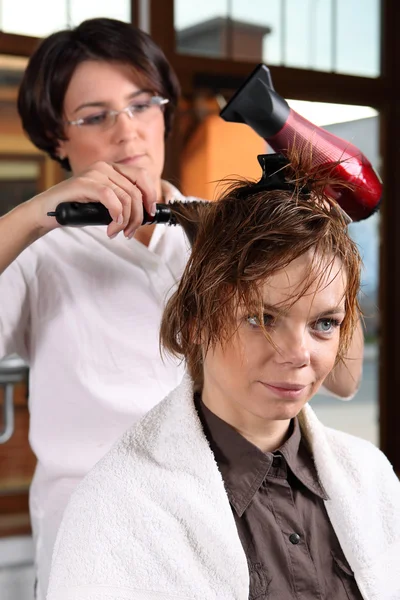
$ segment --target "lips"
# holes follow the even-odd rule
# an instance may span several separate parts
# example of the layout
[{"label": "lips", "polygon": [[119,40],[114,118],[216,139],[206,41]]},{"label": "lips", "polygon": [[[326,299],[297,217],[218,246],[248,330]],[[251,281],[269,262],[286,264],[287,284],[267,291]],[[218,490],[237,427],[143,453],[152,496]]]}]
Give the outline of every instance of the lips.
[{"label": "lips", "polygon": [[146,156],[145,152],[141,154],[135,154],[137,155],[128,156],[122,159],[115,161],[119,164],[133,164]]},{"label": "lips", "polygon": [[263,382],[265,386],[266,385],[277,388],[278,389],[290,390],[299,391],[307,387],[305,384],[298,384],[286,382]]},{"label": "lips", "polygon": [[304,392],[308,386],[306,385],[287,382],[279,382],[267,383],[260,381],[264,388],[265,388],[276,397],[290,399],[294,400],[299,399],[303,396]]}]

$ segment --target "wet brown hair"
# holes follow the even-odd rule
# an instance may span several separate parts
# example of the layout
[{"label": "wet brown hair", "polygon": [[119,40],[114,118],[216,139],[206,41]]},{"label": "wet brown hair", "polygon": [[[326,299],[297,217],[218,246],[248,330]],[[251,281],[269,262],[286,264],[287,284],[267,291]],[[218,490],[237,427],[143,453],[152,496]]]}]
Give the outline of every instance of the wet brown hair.
[{"label": "wet brown hair", "polygon": [[311,176],[307,157],[296,155],[285,170],[285,189],[263,190],[257,183],[234,182],[218,201],[193,207],[189,203],[179,207],[179,222],[190,234],[193,243],[191,255],[177,290],[169,300],[162,319],[160,338],[162,349],[185,360],[189,372],[197,386],[201,386],[203,373],[202,353],[217,344],[227,342],[237,329],[237,311],[239,306],[244,307],[248,314],[257,316],[261,324],[263,309],[262,285],[274,274],[305,253],[312,252],[312,267],[301,288],[289,302],[294,303],[316,282],[317,291],[327,284],[335,259],[339,258],[346,274],[345,305],[346,313],[340,329],[340,339],[337,361],[343,360],[360,315],[359,298],[361,259],[356,245],[350,237],[348,231],[349,219],[341,209],[324,191],[332,181],[330,175],[332,167]]},{"label": "wet brown hair", "polygon": [[70,169],[69,161],[60,159],[57,155],[58,140],[66,140],[64,129],[64,98],[71,79],[78,65],[87,60],[92,60],[125,65],[132,67],[133,79],[139,86],[153,91],[169,100],[164,109],[165,133],[167,138],[172,126],[174,113],[179,99],[180,89],[176,75],[159,46],[147,34],[130,24],[118,20],[103,18],[96,18],[85,21],[75,28],[56,32],[42,41],[31,57],[23,77],[18,96],[18,109],[23,127],[33,144],[59,162],[66,169]]}]

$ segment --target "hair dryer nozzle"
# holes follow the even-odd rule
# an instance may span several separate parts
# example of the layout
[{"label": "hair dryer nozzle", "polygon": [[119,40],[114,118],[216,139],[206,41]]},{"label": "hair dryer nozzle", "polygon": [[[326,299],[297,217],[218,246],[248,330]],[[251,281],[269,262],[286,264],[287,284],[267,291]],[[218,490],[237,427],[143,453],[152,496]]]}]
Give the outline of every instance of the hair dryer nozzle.
[{"label": "hair dryer nozzle", "polygon": [[312,169],[332,167],[332,176],[345,185],[336,187],[332,185],[325,192],[336,201],[354,222],[368,217],[378,209],[382,193],[382,182],[368,160],[358,148],[328,131],[313,124],[291,109],[285,100],[274,91],[269,70],[265,65],[259,64],[221,112],[220,116],[227,121],[247,124],[266,141],[273,150],[286,156],[293,150],[309,149],[312,157]]},{"label": "hair dryer nozzle", "polygon": [[266,65],[260,63],[220,113],[220,115],[224,120],[229,122],[246,123],[263,138],[268,138],[273,136],[279,132],[287,121],[290,112],[290,108],[285,100],[274,91],[272,81],[269,69]]}]

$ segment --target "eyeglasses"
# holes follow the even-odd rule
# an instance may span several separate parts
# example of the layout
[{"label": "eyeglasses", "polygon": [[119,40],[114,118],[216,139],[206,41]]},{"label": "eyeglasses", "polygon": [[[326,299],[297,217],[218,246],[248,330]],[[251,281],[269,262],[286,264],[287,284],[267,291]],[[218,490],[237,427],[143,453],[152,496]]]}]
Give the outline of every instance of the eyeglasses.
[{"label": "eyeglasses", "polygon": [[118,116],[123,113],[127,114],[131,119],[134,118],[141,122],[149,122],[153,117],[156,110],[160,109],[170,101],[162,96],[141,93],[140,97],[136,97],[134,101],[128,106],[121,110],[103,110],[76,120],[71,121],[67,121],[67,125],[89,128],[99,132],[108,130],[113,127]]}]

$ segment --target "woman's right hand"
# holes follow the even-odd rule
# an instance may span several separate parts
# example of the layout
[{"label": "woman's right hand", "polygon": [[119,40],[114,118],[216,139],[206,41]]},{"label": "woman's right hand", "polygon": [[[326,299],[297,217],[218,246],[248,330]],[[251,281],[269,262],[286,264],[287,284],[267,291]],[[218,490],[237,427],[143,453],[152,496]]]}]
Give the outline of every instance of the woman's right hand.
[{"label": "woman's right hand", "polygon": [[99,202],[107,208],[113,220],[107,227],[107,233],[110,238],[114,237],[122,230],[125,236],[131,238],[143,220],[143,206],[149,214],[154,214],[157,200],[157,190],[156,185],[145,170],[131,165],[111,164],[104,162],[97,162],[85,171],[58,184],[36,196],[28,202],[33,215],[35,225],[40,236],[60,226],[54,217],[47,216],[48,212],[54,211],[60,202]]}]

